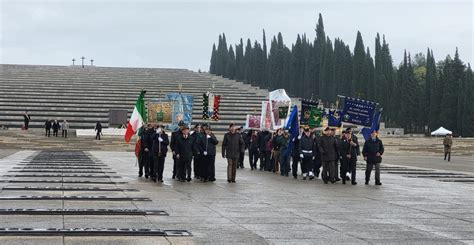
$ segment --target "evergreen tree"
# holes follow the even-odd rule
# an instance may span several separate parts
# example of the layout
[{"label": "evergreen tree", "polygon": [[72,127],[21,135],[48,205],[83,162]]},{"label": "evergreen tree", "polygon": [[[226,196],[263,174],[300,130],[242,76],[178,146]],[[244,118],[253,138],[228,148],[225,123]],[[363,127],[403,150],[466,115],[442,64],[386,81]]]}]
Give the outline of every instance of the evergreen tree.
[{"label": "evergreen tree", "polygon": [[252,74],[251,75],[252,59],[252,48],[250,39],[247,39],[247,44],[246,44],[244,60],[245,65],[244,72],[244,79],[247,83],[252,84],[251,78]]},{"label": "evergreen tree", "polygon": [[215,42],[213,45],[212,52],[211,56],[210,65],[209,73],[214,74],[216,74],[217,57],[217,52]]},{"label": "evergreen tree", "polygon": [[468,63],[464,82],[463,99],[463,116],[461,120],[462,121],[461,130],[463,136],[468,137],[473,137],[474,135],[474,104],[473,106],[474,100],[474,87],[473,72],[470,65]]},{"label": "evergreen tree", "polygon": [[366,91],[367,85],[365,78],[368,75],[364,73],[366,69],[364,69],[366,61],[366,54],[361,34],[358,30],[357,35],[356,42],[354,50],[353,65],[353,80],[351,90],[351,96],[363,97],[366,96],[365,89]]},{"label": "evergreen tree", "polygon": [[241,37],[240,42],[237,46],[236,44],[236,51],[235,49],[236,55],[236,59],[235,64],[236,62],[236,68],[235,70],[236,74],[236,79],[239,81],[243,81],[245,78],[245,69],[244,56],[244,52],[243,41]]},{"label": "evergreen tree", "polygon": [[263,29],[263,44],[262,56],[263,68],[261,85],[259,86],[264,87],[268,86],[268,80],[267,76],[268,72],[267,68],[268,66],[267,61],[268,57],[266,40],[265,30]]},{"label": "evergreen tree", "polygon": [[229,51],[228,60],[226,70],[226,77],[230,79],[235,79],[236,62],[235,57],[234,51],[232,47],[233,46],[230,46]]},{"label": "evergreen tree", "polygon": [[366,76],[365,80],[367,84],[367,87],[366,92],[367,96],[366,98],[372,101],[376,100],[375,99],[375,80],[374,75],[375,77],[375,72],[374,61],[370,54],[370,50],[367,46],[366,56],[365,67],[365,72]]}]

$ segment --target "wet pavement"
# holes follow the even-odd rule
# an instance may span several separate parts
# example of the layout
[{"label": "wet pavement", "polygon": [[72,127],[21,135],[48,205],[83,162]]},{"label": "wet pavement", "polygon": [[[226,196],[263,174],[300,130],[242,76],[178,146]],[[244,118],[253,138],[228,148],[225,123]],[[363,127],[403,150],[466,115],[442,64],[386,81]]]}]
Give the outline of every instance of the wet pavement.
[{"label": "wet pavement", "polygon": [[[18,183],[0,182],[0,198],[24,196],[73,196],[88,197],[93,196],[135,198],[148,198],[152,201],[118,200],[0,200],[0,209],[56,209],[65,210],[101,209],[162,210],[168,215],[103,215],[25,214],[3,215],[0,210],[1,228],[59,228],[63,229],[91,227],[100,228],[185,230],[193,236],[88,236],[84,237],[64,236],[0,236],[0,244],[193,244],[210,243],[233,244],[338,244],[342,243],[359,244],[389,243],[398,244],[474,244],[474,182],[444,182],[443,180],[459,179],[459,174],[464,179],[471,179],[472,174],[459,171],[431,170],[423,167],[399,166],[383,163],[382,186],[374,186],[372,181],[367,187],[363,182],[363,165],[359,166],[358,185],[325,184],[320,180],[305,181],[281,176],[271,173],[248,169],[247,158],[245,163],[247,168],[237,170],[237,183],[229,184],[226,180],[226,161],[218,157],[216,164],[216,176],[218,180],[214,183],[202,183],[194,180],[190,183],[177,182],[171,179],[172,159],[166,159],[164,183],[158,184],[137,177],[136,160],[132,152],[110,152],[102,151],[86,152],[94,164],[99,164],[103,170],[116,173],[77,173],[83,175],[116,175],[122,178],[68,177],[6,177],[2,175],[51,174],[46,172],[27,173],[9,172],[20,170],[38,151],[20,151],[0,159],[0,179],[5,181],[14,180],[59,180],[51,183],[43,182]],[[68,183],[76,180],[118,182],[118,184]],[[49,187],[53,190],[12,189],[24,186]],[[115,188],[116,190],[90,190],[83,187]],[[64,175],[69,175],[72,168],[62,170]],[[394,163],[392,158],[386,162]]]}]

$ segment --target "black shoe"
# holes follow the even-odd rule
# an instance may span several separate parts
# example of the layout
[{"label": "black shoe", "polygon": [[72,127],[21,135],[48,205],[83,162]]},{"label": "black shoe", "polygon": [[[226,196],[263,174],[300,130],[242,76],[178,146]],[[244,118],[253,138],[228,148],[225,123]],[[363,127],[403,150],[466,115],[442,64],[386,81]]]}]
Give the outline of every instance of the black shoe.
[{"label": "black shoe", "polygon": [[145,175],[145,178],[148,179],[150,177],[147,175]]},{"label": "black shoe", "polygon": [[336,182],[341,181],[341,180],[342,179],[338,178],[335,180]]},{"label": "black shoe", "polygon": [[157,180],[153,178],[149,179],[154,182],[157,182]]},{"label": "black shoe", "polygon": [[319,172],[317,172],[315,176],[317,178],[319,178]]},{"label": "black shoe", "polygon": [[328,184],[328,181],[324,180],[324,184]]},{"label": "black shoe", "polygon": [[350,177],[346,176],[345,179],[345,180],[350,181],[351,180]]},{"label": "black shoe", "polygon": [[143,175],[144,174],[139,174],[138,177],[142,177]]},{"label": "black shoe", "polygon": [[377,183],[374,184],[380,186],[383,184],[381,182],[377,182]]},{"label": "black shoe", "polygon": [[306,177],[303,177],[302,180],[306,180]]},{"label": "black shoe", "polygon": [[231,183],[231,180],[227,180],[228,183]]},{"label": "black shoe", "polygon": [[365,185],[369,185],[369,181],[365,181]]},{"label": "black shoe", "polygon": [[236,181],[234,180],[230,181],[233,183],[236,183]]},{"label": "black shoe", "polygon": [[294,179],[297,179],[297,176],[293,176]]},{"label": "black shoe", "polygon": [[357,185],[357,182],[352,182],[352,185]]},{"label": "black shoe", "polygon": [[191,181],[191,178],[187,178],[186,181],[189,182]]},{"label": "black shoe", "polygon": [[346,180],[344,178],[342,181],[342,184],[346,185],[344,184],[346,184]]},{"label": "black shoe", "polygon": [[175,176],[173,174],[172,179],[175,179]]}]

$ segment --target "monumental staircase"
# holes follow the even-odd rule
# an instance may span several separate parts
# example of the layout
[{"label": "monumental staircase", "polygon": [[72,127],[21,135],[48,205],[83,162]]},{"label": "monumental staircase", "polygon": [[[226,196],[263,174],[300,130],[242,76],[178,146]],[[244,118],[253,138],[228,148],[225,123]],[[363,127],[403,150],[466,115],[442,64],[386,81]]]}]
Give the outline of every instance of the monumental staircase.
[{"label": "monumental staircase", "polygon": [[[23,124],[23,111],[28,110],[31,117],[30,128],[41,128],[47,119],[68,120],[72,129],[92,129],[99,120],[104,127],[109,127],[109,110],[114,109],[127,109],[129,118],[141,89],[147,89],[146,99],[163,98],[165,93],[178,91],[181,84],[182,93],[194,95],[193,118],[193,124],[200,123],[210,123],[216,133],[221,133],[225,131],[230,123],[244,125],[247,113],[260,113],[261,101],[268,98],[268,91],[242,83],[205,73],[199,73],[184,69],[152,68],[134,68],[82,66],[17,65],[3,64],[0,67],[0,125],[4,125],[10,128],[20,128]],[[220,121],[215,121],[202,120],[202,94],[210,90],[222,96],[220,107]]]}]

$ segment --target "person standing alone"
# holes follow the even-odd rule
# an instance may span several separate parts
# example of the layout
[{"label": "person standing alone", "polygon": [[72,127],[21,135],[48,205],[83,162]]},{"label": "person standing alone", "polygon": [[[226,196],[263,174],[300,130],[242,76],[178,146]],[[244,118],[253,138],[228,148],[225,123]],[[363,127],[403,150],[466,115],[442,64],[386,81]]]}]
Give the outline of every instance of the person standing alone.
[{"label": "person standing alone", "polygon": [[448,162],[450,162],[451,154],[451,150],[453,142],[452,141],[452,136],[451,134],[447,134],[444,139],[443,141],[444,149],[444,160],[448,159]]},{"label": "person standing alone", "polygon": [[24,116],[23,114],[24,120],[24,129],[27,130],[28,130],[29,126],[29,122],[31,121],[31,118],[29,114],[28,115],[28,111],[25,111]]}]

